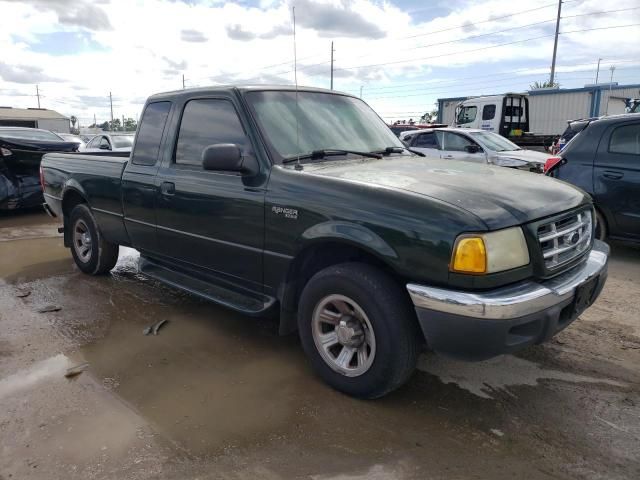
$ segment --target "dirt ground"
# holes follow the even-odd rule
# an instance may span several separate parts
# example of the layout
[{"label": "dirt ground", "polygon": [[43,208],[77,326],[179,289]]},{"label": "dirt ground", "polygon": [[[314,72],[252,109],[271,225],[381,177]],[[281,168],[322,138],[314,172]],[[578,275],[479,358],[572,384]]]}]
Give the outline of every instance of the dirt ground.
[{"label": "dirt ground", "polygon": [[[0,480],[17,479],[344,479],[554,479],[559,478],[640,479],[640,249],[614,244],[608,283],[597,303],[550,343],[482,363],[462,363],[427,354],[421,357],[418,371],[406,387],[379,401],[357,401],[329,389],[310,372],[296,337],[278,337],[274,320],[249,319],[137,275],[135,250],[123,249],[117,268],[108,277],[90,277],[77,271],[55,228],[56,224],[39,212],[0,216]],[[169,321],[156,336],[143,336],[143,329],[161,318]],[[67,368],[88,363],[87,370],[72,379],[64,378]]]}]

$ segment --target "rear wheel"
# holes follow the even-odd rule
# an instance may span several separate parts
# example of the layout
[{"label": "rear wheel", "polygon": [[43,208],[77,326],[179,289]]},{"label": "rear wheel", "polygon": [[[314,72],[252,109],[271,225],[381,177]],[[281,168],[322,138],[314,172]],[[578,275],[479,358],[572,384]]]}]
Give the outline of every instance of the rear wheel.
[{"label": "rear wheel", "polygon": [[337,390],[359,398],[375,398],[380,397],[401,386],[410,376],[416,366],[421,338],[414,312],[406,295],[395,281],[380,270],[365,264],[347,263],[326,268],[312,277],[305,287],[300,299],[298,319],[299,331],[303,347],[314,369],[323,380]]},{"label": "rear wheel", "polygon": [[78,204],[71,212],[69,222],[71,230],[70,235],[72,255],[76,264],[80,270],[87,274],[96,275],[109,272],[116,264],[119,250],[119,246],[106,241],[101,235],[91,211],[86,204]]}]

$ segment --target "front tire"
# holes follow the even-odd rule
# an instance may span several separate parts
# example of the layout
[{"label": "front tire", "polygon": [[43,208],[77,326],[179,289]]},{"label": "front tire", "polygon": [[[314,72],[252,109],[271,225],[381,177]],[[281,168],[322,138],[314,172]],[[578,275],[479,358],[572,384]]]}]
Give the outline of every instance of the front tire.
[{"label": "front tire", "polygon": [[421,337],[409,299],[400,286],[391,278],[378,269],[366,264],[346,263],[329,267],[319,272],[310,279],[303,291],[299,302],[298,319],[299,332],[303,348],[317,374],[333,388],[355,397],[371,399],[380,397],[396,389],[406,382],[414,370],[418,358]]},{"label": "front tire", "polygon": [[118,258],[119,246],[106,241],[102,236],[98,228],[93,215],[87,204],[79,204],[71,211],[69,223],[71,230],[70,234],[72,255],[76,264],[81,271],[88,274],[95,275],[103,274],[109,272],[116,264]]}]

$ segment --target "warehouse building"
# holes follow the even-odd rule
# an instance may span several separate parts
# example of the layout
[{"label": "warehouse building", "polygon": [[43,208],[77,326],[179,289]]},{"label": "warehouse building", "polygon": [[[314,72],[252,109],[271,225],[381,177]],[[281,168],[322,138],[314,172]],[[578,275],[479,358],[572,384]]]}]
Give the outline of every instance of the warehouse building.
[{"label": "warehouse building", "polygon": [[61,133],[70,133],[70,119],[55,111],[39,108],[28,108],[26,109],[0,106],[0,126],[9,126],[38,128]]},{"label": "warehouse building", "polygon": [[[532,90],[528,91],[530,115],[530,132],[543,135],[559,135],[564,131],[569,120],[625,113],[628,100],[634,98],[640,98],[640,84],[621,85],[613,84],[588,85],[582,88],[562,89],[561,88]],[[438,98],[438,123],[453,124],[455,117],[455,110],[458,103],[471,97]]]}]

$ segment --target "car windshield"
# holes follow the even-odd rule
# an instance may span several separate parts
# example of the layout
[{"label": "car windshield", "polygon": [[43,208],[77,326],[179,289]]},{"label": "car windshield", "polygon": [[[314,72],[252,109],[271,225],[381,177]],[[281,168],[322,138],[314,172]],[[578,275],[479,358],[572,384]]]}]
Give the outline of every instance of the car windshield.
[{"label": "car windshield", "polygon": [[521,150],[521,148],[512,142],[501,136],[494,133],[481,131],[483,132],[468,132],[472,137],[484,146],[491,150],[500,152],[503,151],[508,151]]},{"label": "car windshield", "polygon": [[0,129],[0,135],[9,138],[28,140],[51,141],[64,141],[61,137],[51,132],[43,130],[26,128],[22,129]]},{"label": "car windshield", "polygon": [[132,135],[121,135],[117,136],[113,136],[111,137],[113,144],[115,148],[122,148],[131,147],[132,145],[134,136]]},{"label": "car windshield", "polygon": [[333,149],[367,152],[383,150],[388,147],[403,147],[402,143],[376,113],[360,99],[347,96],[327,93],[302,91],[297,93],[293,91],[257,91],[247,93],[247,99],[262,130],[270,145],[270,149],[280,160],[308,154],[314,151]]}]

